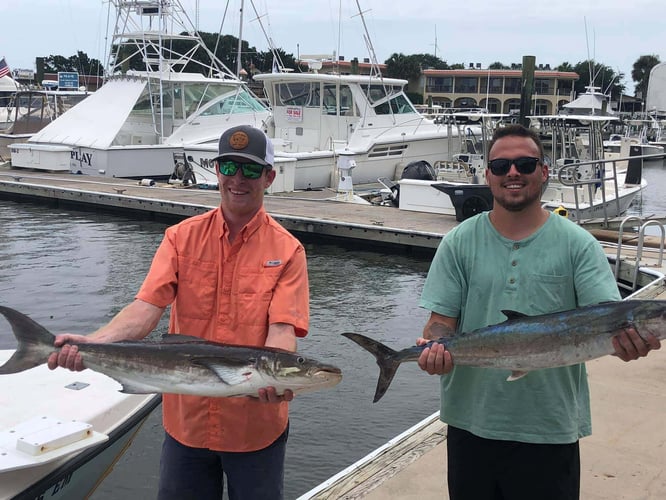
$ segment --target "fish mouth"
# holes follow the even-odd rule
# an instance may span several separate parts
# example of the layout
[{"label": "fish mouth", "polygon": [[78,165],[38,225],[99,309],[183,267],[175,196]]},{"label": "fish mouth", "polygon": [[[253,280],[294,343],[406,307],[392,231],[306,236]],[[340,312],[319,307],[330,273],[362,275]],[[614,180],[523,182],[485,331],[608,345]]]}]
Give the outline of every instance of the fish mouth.
[{"label": "fish mouth", "polygon": [[331,367],[329,368],[321,368],[313,373],[313,378],[323,383],[330,383],[337,384],[342,378],[342,373],[340,369],[335,367]]}]

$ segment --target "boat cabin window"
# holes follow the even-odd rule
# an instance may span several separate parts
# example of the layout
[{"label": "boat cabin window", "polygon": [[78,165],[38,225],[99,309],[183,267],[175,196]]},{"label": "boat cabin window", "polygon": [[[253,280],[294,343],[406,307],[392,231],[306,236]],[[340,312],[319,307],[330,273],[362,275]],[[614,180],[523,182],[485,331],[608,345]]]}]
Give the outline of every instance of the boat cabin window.
[{"label": "boat cabin window", "polygon": [[338,86],[334,84],[324,85],[322,104],[322,113],[328,115],[354,116],[358,116],[354,102],[352,92],[348,85],[342,85]]},{"label": "boat cabin window", "polygon": [[277,95],[279,104],[286,106],[291,106],[320,107],[320,82],[291,82],[289,83],[277,83],[275,95]]}]

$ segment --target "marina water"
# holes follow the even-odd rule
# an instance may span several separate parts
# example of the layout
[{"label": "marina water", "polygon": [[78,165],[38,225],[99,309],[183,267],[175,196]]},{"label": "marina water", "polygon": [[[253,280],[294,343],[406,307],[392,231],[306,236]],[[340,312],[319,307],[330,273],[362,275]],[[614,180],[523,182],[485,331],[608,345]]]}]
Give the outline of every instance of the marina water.
[{"label": "marina water", "polygon": [[[430,259],[368,250],[352,250],[340,245],[306,245],[311,289],[311,333],[299,342],[299,352],[339,366],[344,374],[343,381],[333,389],[297,396],[291,404],[291,423],[285,474],[285,498],[293,499],[365,455],[438,409],[439,395],[437,379],[421,373],[413,362],[402,366],[385,397],[376,404],[371,403],[379,370],[372,357],[339,334],[348,331],[364,333],[398,349],[414,344],[428,316],[417,304]],[[92,212],[56,209],[46,205],[0,201],[0,303],[24,312],[54,332],[90,333],[113,317],[136,293],[150,264],[151,258],[161,239],[166,224]],[[160,408],[153,412],[127,452],[91,498],[95,500],[155,498],[162,433]],[[666,215],[666,199],[661,191],[666,185],[666,169],[661,162],[649,162],[643,171],[650,185],[640,201],[631,207],[630,213],[641,215]],[[5,322],[0,320],[0,349],[16,345]],[[168,331],[166,314],[155,332],[156,336]]]}]

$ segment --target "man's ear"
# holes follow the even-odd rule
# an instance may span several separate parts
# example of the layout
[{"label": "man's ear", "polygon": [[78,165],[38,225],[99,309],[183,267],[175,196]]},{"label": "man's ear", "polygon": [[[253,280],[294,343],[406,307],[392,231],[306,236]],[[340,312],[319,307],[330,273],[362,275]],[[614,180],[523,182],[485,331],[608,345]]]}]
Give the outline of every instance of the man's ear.
[{"label": "man's ear", "polygon": [[270,168],[272,169],[266,171],[265,182],[265,188],[268,188],[273,182],[276,176],[276,172],[274,168]]}]

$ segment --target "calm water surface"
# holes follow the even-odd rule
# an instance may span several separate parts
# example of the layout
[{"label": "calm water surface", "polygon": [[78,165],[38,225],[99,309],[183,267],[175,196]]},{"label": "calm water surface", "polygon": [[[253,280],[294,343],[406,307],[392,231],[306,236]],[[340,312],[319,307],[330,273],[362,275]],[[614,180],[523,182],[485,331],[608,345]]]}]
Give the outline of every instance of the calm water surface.
[{"label": "calm water surface", "polygon": [[[416,306],[429,264],[427,260],[398,255],[352,250],[330,245],[307,245],[311,290],[311,327],[309,336],[299,341],[299,351],[337,365],[343,370],[343,381],[334,389],[298,396],[291,405],[291,426],[286,465],[286,499],[295,498],[437,410],[439,397],[437,380],[421,373],[413,363],[402,366],[388,392],[379,403],[372,403],[378,370],[371,356],[339,334],[346,331],[365,333],[397,348],[410,346],[422,329],[428,314]],[[88,333],[107,321],[134,296],[143,279],[166,225],[121,217],[48,208],[38,205],[0,201],[0,302],[28,314],[54,332]],[[159,408],[149,418],[133,444],[93,496],[92,500],[117,500],[129,498],[154,498],[158,472],[159,453],[162,439],[161,414]],[[644,173],[650,185],[641,200],[629,209],[632,214],[666,214],[666,200],[661,190],[666,184],[666,169],[660,161],[647,164]],[[0,347],[14,347],[13,339],[3,320],[0,324]],[[157,335],[167,331],[166,315],[156,330]]]}]

